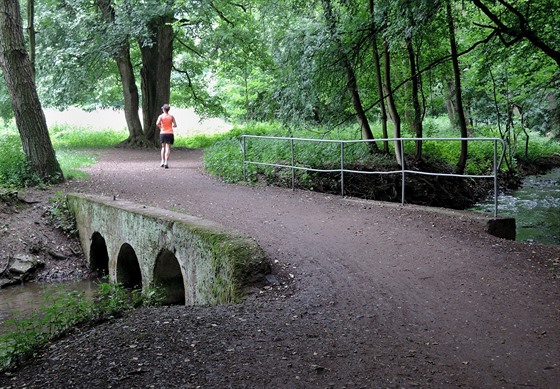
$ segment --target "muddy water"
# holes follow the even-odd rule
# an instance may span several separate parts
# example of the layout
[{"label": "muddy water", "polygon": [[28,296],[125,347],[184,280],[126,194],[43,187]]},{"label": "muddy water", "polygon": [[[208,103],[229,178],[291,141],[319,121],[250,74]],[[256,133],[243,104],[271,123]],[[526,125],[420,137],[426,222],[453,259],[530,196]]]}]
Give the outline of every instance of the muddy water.
[{"label": "muddy water", "polygon": [[51,284],[45,283],[29,283],[0,289],[0,334],[5,328],[5,321],[18,315],[18,312],[22,314],[29,313],[35,310],[39,310],[41,306],[47,304],[58,295],[72,291],[79,291],[91,295],[95,291],[97,287],[95,282],[91,280],[85,280],[76,282]]},{"label": "muddy water", "polygon": [[[526,177],[523,182],[523,186],[518,190],[511,193],[500,195],[498,199],[498,216],[507,216],[516,218],[517,231],[517,240],[547,244],[560,245],[560,168],[556,168],[544,175]],[[493,201],[488,201],[477,205],[473,210],[489,213],[493,212]]]}]

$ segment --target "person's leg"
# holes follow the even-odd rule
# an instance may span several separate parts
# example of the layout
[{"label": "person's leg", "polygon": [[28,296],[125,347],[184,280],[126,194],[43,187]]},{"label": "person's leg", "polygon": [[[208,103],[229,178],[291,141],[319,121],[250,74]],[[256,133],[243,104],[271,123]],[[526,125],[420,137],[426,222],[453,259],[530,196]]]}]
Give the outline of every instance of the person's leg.
[{"label": "person's leg", "polygon": [[168,161],[170,154],[170,147],[171,147],[169,143],[166,143],[165,146],[165,166],[167,169],[168,165]]},{"label": "person's leg", "polygon": [[165,143],[162,143],[161,146],[161,165],[159,166],[163,167],[165,163]]}]

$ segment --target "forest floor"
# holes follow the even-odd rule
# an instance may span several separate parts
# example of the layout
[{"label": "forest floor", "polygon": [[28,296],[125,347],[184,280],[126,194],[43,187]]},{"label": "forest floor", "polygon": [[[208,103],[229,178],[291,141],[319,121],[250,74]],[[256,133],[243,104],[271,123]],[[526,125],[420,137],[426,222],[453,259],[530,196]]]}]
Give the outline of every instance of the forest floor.
[{"label": "forest floor", "polygon": [[23,251],[40,257],[46,265],[36,275],[38,282],[85,278],[89,274],[77,241],[52,228],[46,216],[51,197],[69,192],[92,193],[182,212],[218,222],[253,237],[265,251],[274,269],[268,280],[252,288],[245,302],[235,305],[143,308],[97,326],[81,328],[52,344],[15,370],[0,373],[0,388],[89,388],[93,387],[162,388],[298,388],[505,387],[557,388],[560,377],[560,247],[501,240],[486,233],[484,218],[467,212],[367,200],[278,187],[229,185],[203,174],[200,150],[174,149],[169,169],[160,168],[158,151],[113,149],[101,152],[100,161],[86,170],[91,179],[72,181],[44,190],[31,190],[19,193],[19,199],[0,203],[0,272],[11,254]]}]

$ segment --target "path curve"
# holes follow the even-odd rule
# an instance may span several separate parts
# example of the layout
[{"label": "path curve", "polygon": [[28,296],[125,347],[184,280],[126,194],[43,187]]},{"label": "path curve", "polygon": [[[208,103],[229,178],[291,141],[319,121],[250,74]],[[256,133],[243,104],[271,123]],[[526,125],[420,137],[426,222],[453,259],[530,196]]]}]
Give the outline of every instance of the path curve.
[{"label": "path curve", "polygon": [[100,162],[87,169],[92,180],[66,184],[66,190],[100,194],[200,216],[239,230],[255,238],[272,260],[279,283],[256,290],[243,305],[215,307],[176,307],[141,309],[129,316],[71,336],[54,344],[42,357],[8,377],[0,377],[0,387],[148,387],[319,388],[435,387],[504,388],[527,387],[558,388],[560,380],[560,289],[557,277],[539,263],[560,259],[560,247],[532,245],[502,240],[484,233],[483,225],[456,212],[441,213],[418,207],[359,200],[290,189],[228,185],[202,173],[201,150],[173,150],[169,169],[159,168],[158,151],[117,149],[102,152]]}]

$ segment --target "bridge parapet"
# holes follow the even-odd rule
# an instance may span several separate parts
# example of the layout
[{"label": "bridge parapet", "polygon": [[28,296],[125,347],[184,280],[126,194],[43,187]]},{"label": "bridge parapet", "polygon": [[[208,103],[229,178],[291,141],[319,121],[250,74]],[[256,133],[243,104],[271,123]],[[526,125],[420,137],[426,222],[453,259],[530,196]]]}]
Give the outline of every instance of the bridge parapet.
[{"label": "bridge parapet", "polygon": [[146,206],[127,201],[92,195],[68,194],[67,199],[68,207],[75,216],[81,244],[91,269],[107,273],[111,282],[118,282],[129,287],[140,287],[144,289],[155,286],[164,290],[168,303],[201,304],[214,304],[238,302],[242,299],[248,286],[263,279],[270,270],[270,266],[262,250],[254,240],[236,231],[224,227],[216,223],[186,214]]}]

